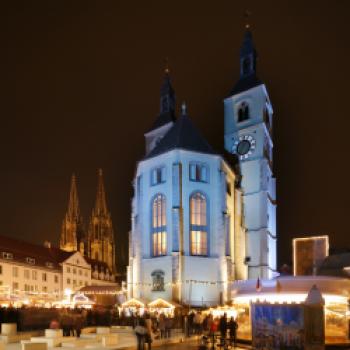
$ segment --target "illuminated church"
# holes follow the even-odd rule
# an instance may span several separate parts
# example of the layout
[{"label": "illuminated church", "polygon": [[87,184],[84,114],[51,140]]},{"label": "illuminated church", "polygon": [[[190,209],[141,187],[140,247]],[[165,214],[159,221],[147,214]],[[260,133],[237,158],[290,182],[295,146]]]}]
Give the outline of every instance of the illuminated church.
[{"label": "illuminated church", "polygon": [[72,177],[69,198],[68,209],[63,220],[60,239],[60,249],[70,252],[78,251],[91,262],[100,269],[108,270],[108,274],[114,276],[116,272],[115,251],[114,232],[110,213],[107,207],[106,196],[104,187],[103,174],[101,169],[98,170],[98,181],[95,205],[92,211],[87,231],[85,228],[80,210],[76,180],[75,174]]},{"label": "illuminated church", "polygon": [[272,109],[265,85],[256,76],[256,52],[253,44],[251,32],[247,28],[240,53],[240,78],[224,102],[224,119],[225,123],[224,138],[225,150],[222,155],[214,150],[194,125],[183,104],[180,117],[175,115],[175,94],[166,69],[160,97],[160,112],[152,126],[145,134],[146,153],[143,159],[138,162],[134,183],[134,195],[132,203],[132,227],[129,241],[128,296],[150,301],[160,298],[188,305],[216,305],[230,300],[230,288],[233,280],[252,278],[272,278],[276,269],[276,219],[275,180],[272,173]]}]

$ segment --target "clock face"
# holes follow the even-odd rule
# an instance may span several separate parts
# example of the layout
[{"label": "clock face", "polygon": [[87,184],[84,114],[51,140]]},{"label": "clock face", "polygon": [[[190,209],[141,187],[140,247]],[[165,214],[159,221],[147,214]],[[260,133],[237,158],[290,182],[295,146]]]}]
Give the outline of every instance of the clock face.
[{"label": "clock face", "polygon": [[239,138],[234,144],[233,149],[233,153],[237,153],[241,161],[242,160],[247,159],[254,151],[256,146],[256,142],[254,138],[250,135],[243,135],[239,137]]}]

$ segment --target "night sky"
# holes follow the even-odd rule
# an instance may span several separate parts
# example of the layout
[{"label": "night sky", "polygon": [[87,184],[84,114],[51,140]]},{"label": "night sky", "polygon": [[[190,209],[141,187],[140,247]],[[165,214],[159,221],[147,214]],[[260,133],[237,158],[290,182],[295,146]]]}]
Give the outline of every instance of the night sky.
[{"label": "night sky", "polygon": [[239,77],[239,52],[244,30],[244,11],[248,8],[252,13],[250,20],[256,47],[259,55],[258,74],[267,86],[274,109],[275,171],[277,179],[278,207],[279,264],[291,261],[291,238],[296,236],[329,234],[332,247],[350,247],[350,235],[348,224],[350,214],[349,139],[350,116],[349,109],[350,52],[348,19],[350,1],[207,1],[168,2],[142,1],[52,1],[8,1],[1,4],[0,39],[0,115],[1,119],[0,234],[39,243],[47,239],[57,244],[67,204],[70,178],[73,172],[77,174],[79,196],[86,224],[94,203],[97,167],[103,168],[107,195],[117,239],[118,264],[126,264],[127,234],[130,228],[130,206],[136,162],[144,155],[144,132],[150,127],[159,110],[159,92],[164,70],[164,58],[168,56],[173,85],[176,91],[178,111],[183,100],[187,102],[189,115],[214,148],[221,150],[223,142],[223,100]]}]

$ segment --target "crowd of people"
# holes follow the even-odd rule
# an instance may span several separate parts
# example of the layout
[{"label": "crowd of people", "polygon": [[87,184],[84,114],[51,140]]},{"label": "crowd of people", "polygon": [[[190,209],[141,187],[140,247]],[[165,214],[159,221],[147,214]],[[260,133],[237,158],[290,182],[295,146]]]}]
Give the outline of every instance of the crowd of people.
[{"label": "crowd of people", "polygon": [[237,321],[232,316],[229,320],[225,312],[221,317],[214,317],[211,313],[204,315],[199,311],[197,312],[192,312],[186,317],[185,322],[185,333],[187,336],[196,335],[203,335],[205,340],[209,342],[215,343],[219,336],[220,342],[224,342],[229,341],[230,344],[234,345],[236,342],[236,337],[237,333],[238,325]]},{"label": "crowd of people", "polygon": [[[183,331],[186,336],[190,337],[194,335],[203,336],[203,340],[215,344],[218,338],[220,343],[228,343],[232,345],[236,345],[236,337],[238,326],[236,320],[232,317],[228,320],[226,313],[219,317],[215,317],[211,314],[204,314],[200,311],[196,312],[191,312],[187,315],[183,315],[182,322]],[[134,317],[134,330],[137,338],[138,350],[144,350],[147,343],[148,350],[151,350],[152,339],[159,339],[170,338],[172,327],[177,320],[162,313],[151,316],[148,312],[141,316]]]}]

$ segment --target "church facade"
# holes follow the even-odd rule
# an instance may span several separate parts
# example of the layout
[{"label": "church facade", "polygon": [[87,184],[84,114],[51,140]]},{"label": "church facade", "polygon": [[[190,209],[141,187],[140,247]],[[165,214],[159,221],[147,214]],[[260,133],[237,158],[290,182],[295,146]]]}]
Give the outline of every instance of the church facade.
[{"label": "church facade", "polygon": [[219,304],[230,300],[230,286],[234,280],[253,278],[269,278],[274,276],[276,268],[275,183],[272,173],[272,109],[265,86],[256,78],[256,53],[253,45],[251,33],[247,29],[241,51],[241,71],[240,78],[230,95],[224,100],[225,120],[224,142],[226,151],[222,154],[216,153],[193,124],[183,105],[180,117],[175,117],[175,95],[167,69],[161,91],[160,112],[151,129],[145,133],[146,154],[138,164],[134,181],[134,195],[132,203],[132,227],[129,241],[128,296],[148,301],[162,298],[182,304],[197,306]]},{"label": "church facade", "polygon": [[114,281],[116,272],[115,249],[114,232],[110,212],[108,211],[102,171],[100,168],[98,174],[98,180],[95,204],[89,222],[88,229],[85,228],[80,210],[76,180],[75,174],[72,175],[68,207],[67,212],[63,220],[60,241],[60,249],[69,252],[73,252],[78,251],[90,262],[93,267],[93,272],[98,274],[103,273],[104,276],[108,276],[107,280]]}]

